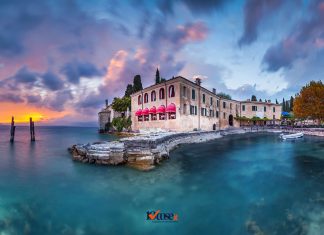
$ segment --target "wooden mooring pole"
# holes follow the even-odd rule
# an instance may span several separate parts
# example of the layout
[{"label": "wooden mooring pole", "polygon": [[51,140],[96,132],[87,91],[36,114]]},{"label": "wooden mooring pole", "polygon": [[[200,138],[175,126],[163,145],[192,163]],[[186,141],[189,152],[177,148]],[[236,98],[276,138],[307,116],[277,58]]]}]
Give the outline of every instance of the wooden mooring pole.
[{"label": "wooden mooring pole", "polygon": [[31,142],[34,142],[35,140],[35,130],[34,121],[33,123],[31,116],[30,119],[30,130]]},{"label": "wooden mooring pole", "polygon": [[15,130],[16,126],[15,128],[14,117],[12,117],[11,127],[10,132],[10,142],[13,143],[14,142]]}]

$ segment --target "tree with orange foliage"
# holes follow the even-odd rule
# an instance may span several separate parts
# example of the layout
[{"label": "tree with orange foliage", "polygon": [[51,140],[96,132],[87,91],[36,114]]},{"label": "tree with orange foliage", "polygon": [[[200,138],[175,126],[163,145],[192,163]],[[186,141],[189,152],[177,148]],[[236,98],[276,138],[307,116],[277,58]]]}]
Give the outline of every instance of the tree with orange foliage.
[{"label": "tree with orange foliage", "polygon": [[324,119],[324,85],[322,81],[314,82],[316,81],[311,81],[310,83],[303,87],[302,88],[299,94],[296,95],[293,105],[293,109],[294,115],[297,118],[305,119],[310,118],[314,120],[319,120],[321,124]]}]

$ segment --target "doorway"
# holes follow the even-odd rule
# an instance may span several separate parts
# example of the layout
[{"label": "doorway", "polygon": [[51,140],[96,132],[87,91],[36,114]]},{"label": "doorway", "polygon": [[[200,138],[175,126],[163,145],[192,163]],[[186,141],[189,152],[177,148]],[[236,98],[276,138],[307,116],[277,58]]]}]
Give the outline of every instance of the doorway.
[{"label": "doorway", "polygon": [[233,115],[229,115],[229,125],[232,126],[233,126]]}]

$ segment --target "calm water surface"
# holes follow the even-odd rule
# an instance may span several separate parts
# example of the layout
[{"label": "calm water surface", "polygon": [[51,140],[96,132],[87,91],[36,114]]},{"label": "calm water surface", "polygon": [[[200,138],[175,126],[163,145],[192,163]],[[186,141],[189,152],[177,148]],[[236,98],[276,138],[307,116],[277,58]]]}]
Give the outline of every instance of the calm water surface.
[{"label": "calm water surface", "polygon": [[[37,127],[36,132],[37,143],[30,143],[28,137],[28,128],[17,127],[15,144],[8,143],[9,127],[0,127],[0,234],[115,234],[258,234],[320,234],[324,234],[324,138],[308,137],[295,141],[280,141],[277,134],[252,134],[229,136],[203,144],[184,145],[172,152],[170,159],[151,172],[141,172],[125,167],[105,167],[83,164],[72,161],[66,148],[73,144],[115,139],[111,135],[98,135],[95,128],[49,127]],[[153,223],[146,220],[146,210],[158,210],[179,213],[178,223]]]}]

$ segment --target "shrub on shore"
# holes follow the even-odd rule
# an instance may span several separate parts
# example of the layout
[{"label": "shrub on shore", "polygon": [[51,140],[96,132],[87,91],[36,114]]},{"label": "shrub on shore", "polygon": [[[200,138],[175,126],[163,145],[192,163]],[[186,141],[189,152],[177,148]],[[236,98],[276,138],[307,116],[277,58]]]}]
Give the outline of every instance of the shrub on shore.
[{"label": "shrub on shore", "polygon": [[112,120],[112,124],[115,129],[119,132],[123,131],[124,129],[128,130],[131,126],[131,119],[129,116],[128,118],[124,117],[117,117]]}]

